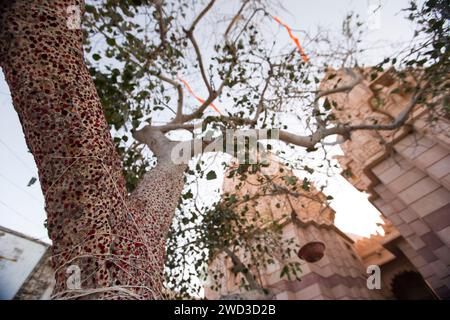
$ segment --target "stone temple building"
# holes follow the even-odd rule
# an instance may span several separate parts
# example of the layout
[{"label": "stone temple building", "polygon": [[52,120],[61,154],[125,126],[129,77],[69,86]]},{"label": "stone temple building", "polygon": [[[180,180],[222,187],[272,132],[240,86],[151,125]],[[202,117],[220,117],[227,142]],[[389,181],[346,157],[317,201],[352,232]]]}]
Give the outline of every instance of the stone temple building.
[{"label": "stone temple building", "polygon": [[[354,246],[354,241],[334,225],[335,212],[325,204],[326,196],[312,187],[308,191],[302,189],[302,181],[298,179],[297,184],[300,195],[296,196],[285,194],[262,197],[248,203],[250,207],[249,214],[258,211],[261,216],[277,220],[284,215],[288,216],[283,226],[283,238],[288,239],[294,239],[299,246],[312,242],[319,241],[325,244],[325,254],[322,259],[314,263],[303,262],[301,266],[301,281],[280,278],[282,267],[279,261],[270,265],[266,270],[253,270],[255,275],[259,271],[262,287],[270,290],[276,299],[296,300],[301,299],[383,299],[381,293],[376,290],[369,290],[367,286],[367,276],[366,269]],[[221,280],[221,287],[219,291],[212,290],[207,286],[204,291],[207,299],[216,299],[227,296],[239,294],[244,298],[255,298],[239,286],[241,274],[236,275],[232,272],[233,262],[221,254],[213,262],[210,266],[210,274],[215,270],[220,270],[226,274]],[[248,195],[252,198],[260,189],[260,173],[248,176],[243,183],[237,176],[224,181],[224,192],[235,193],[239,195]],[[278,185],[284,186],[283,176],[293,176],[289,169],[275,161],[271,161],[269,170],[272,180]],[[235,191],[236,184],[240,184],[239,190]],[[292,258],[299,260],[298,256]]]},{"label": "stone temple building", "polygon": [[420,274],[417,269],[402,252],[398,245],[402,243],[402,238],[398,230],[394,227],[390,221],[384,219],[384,223],[383,228],[385,233],[383,236],[379,234],[373,235],[369,238],[363,238],[358,240],[354,245],[355,250],[363,262],[365,266],[376,265],[380,267],[382,280],[380,292],[385,299],[419,300],[428,299],[426,300],[439,299]]},{"label": "stone temple building", "polygon": [[[430,123],[430,111],[422,106],[417,106],[405,125],[394,131],[359,131],[352,133],[351,138],[341,145],[345,155],[338,158],[345,178],[359,190],[370,194],[370,202],[380,211],[387,222],[389,231],[386,237],[367,240],[356,245],[361,253],[378,246],[377,254],[382,255],[373,260],[382,263],[382,268],[390,269],[395,264],[403,263],[403,268],[399,268],[395,275],[387,275],[386,285],[398,295],[402,296],[400,285],[402,281],[418,287],[423,280],[434,296],[443,299],[450,299],[450,120],[447,113],[434,114]],[[335,111],[336,118],[341,121],[351,120],[357,122],[377,119],[378,123],[389,123],[396,118],[410,101],[412,96],[404,91],[395,70],[390,69],[372,81],[365,80],[347,93],[339,93],[328,97],[344,107]],[[415,293],[411,290],[405,298],[413,298]],[[341,76],[347,81],[344,73],[340,72]]]}]

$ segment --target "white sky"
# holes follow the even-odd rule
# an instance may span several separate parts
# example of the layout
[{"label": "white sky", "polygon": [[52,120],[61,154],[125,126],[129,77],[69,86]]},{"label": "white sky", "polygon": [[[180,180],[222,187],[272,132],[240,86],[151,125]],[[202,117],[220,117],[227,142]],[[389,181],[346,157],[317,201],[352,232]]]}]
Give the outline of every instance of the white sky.
[{"label": "white sky", "polygon": [[[0,225],[26,234],[44,241],[48,241],[46,230],[43,225],[45,219],[44,202],[38,181],[31,187],[26,186],[32,176],[37,177],[37,170],[32,156],[28,151],[17,115],[12,105],[10,94],[2,72],[0,72]],[[412,38],[412,27],[399,10],[408,6],[408,0],[371,0],[318,0],[312,1],[282,0],[283,5],[286,11],[280,10],[277,15],[294,29],[300,29],[308,31],[316,31],[317,24],[332,29],[339,29],[344,16],[351,10],[359,13],[362,19],[367,21],[369,5],[381,5],[379,29],[370,31],[363,48],[375,48],[366,53],[364,62],[368,64],[378,62],[384,58],[383,54],[388,55],[390,51],[396,48],[388,45],[394,43],[404,43]],[[367,236],[376,230],[376,222],[380,222],[379,213],[367,200],[367,195],[360,193],[338,174],[328,182],[327,193],[333,195],[335,199],[332,204],[337,213],[336,220],[337,226],[346,232]],[[287,36],[279,40],[290,41]],[[300,39],[302,40],[301,33],[297,33]]]}]

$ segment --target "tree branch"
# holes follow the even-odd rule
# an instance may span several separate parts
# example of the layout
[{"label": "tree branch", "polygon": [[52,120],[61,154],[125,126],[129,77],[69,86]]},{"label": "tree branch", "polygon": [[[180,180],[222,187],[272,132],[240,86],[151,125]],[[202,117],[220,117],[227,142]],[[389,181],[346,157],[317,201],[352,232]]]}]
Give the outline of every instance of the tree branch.
[{"label": "tree branch", "polygon": [[201,19],[205,16],[207,12],[211,9],[215,2],[215,0],[211,0],[208,4],[200,13],[196,18],[189,29],[192,33],[194,31],[197,25]]},{"label": "tree branch", "polygon": [[355,73],[351,68],[344,68],[345,72],[352,77],[352,81],[345,85],[331,89],[327,90],[319,90],[313,102],[313,112],[319,129],[322,129],[326,127],[326,122],[322,119],[319,104],[320,99],[324,97],[332,94],[351,91],[355,86],[362,82],[363,78],[360,73]]},{"label": "tree branch", "polygon": [[196,18],[189,29],[184,31],[194,48],[195,53],[197,58],[201,75],[204,83],[207,88],[209,95],[211,96],[213,92],[211,85],[208,80],[204,67],[202,55],[199,47],[194,35],[195,28],[200,21],[207,13],[213,6],[216,0],[211,0],[208,4],[201,12]]},{"label": "tree branch", "polygon": [[[339,135],[348,138],[351,132],[359,130],[381,130],[385,131],[394,130],[405,124],[409,116],[421,97],[427,85],[426,83],[414,96],[408,104],[398,116],[390,124],[357,124],[353,125],[343,124],[339,124],[333,127],[320,129],[309,135],[297,135],[284,130],[278,130],[279,140],[289,144],[307,148],[312,148],[324,138],[331,135]],[[224,146],[224,139],[231,137],[226,137],[221,136],[211,141],[206,141],[202,139],[197,139],[188,141],[180,142],[175,147],[188,150],[190,148],[190,155],[193,156],[203,152],[214,151],[216,147]],[[177,129],[189,129],[193,128],[193,124],[168,124],[168,125],[152,128],[149,126],[145,127],[133,136],[139,141],[144,142],[150,139],[155,129],[164,132]],[[250,134],[258,140],[265,139],[273,139],[273,136],[268,136],[267,130],[263,129],[249,129],[254,131]],[[238,132],[245,135],[246,129]],[[197,148],[201,145],[201,149]],[[234,138],[236,133],[232,137]]]},{"label": "tree branch", "polygon": [[349,83],[345,85],[331,89],[327,90],[323,90],[319,91],[315,99],[315,101],[317,101],[321,98],[332,94],[349,91],[351,90],[363,80],[362,75],[359,73],[355,73],[355,71],[350,68],[345,68],[344,71],[352,77],[352,81]]},{"label": "tree branch", "polygon": [[223,247],[223,251],[230,257],[235,267],[235,270],[241,273],[245,278],[249,285],[252,290],[256,290],[262,292],[264,292],[264,288],[257,282],[253,276],[250,271],[233,251],[227,247]]},{"label": "tree branch", "polygon": [[201,75],[204,83],[207,88],[209,95],[211,95],[213,91],[211,85],[208,80],[204,67],[202,55],[200,51],[200,49],[194,36],[193,31],[188,30],[184,30],[188,38],[192,44],[194,48],[196,55]]}]

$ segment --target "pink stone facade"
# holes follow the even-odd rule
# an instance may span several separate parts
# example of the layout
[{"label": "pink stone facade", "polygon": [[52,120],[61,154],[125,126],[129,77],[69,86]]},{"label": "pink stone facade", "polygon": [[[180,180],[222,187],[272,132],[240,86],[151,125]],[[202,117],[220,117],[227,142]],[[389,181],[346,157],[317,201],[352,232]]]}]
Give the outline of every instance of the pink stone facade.
[{"label": "pink stone facade", "polygon": [[[283,231],[283,237],[295,240],[299,246],[312,241],[321,241],[326,245],[325,256],[319,261],[315,263],[309,263],[302,261],[301,281],[280,278],[281,264],[277,262],[266,270],[258,270],[262,280],[262,285],[273,293],[275,299],[286,300],[312,299],[317,300],[342,299],[381,299],[382,295],[376,290],[368,290],[367,285],[367,279],[368,275],[361,259],[356,252],[351,239],[334,225],[334,210],[324,205],[324,195],[320,192],[313,189],[298,197],[288,196],[271,196],[260,200],[252,205],[254,209],[274,219],[283,215],[290,215],[293,207],[295,212],[295,218],[286,220]],[[204,291],[207,299],[214,299],[233,294],[240,294],[246,298],[247,291],[239,287],[240,275],[236,276],[231,272],[232,262],[224,256],[218,256],[210,266],[210,270],[215,269],[225,272],[225,276],[221,279],[222,289],[218,292],[212,290],[207,286]],[[249,176],[240,192],[251,196],[258,191],[257,180],[257,175]],[[227,179],[224,184],[224,192],[235,192],[234,187],[239,181],[235,179]],[[282,175],[286,175],[287,168],[272,161],[271,166],[277,166],[285,171]],[[271,177],[276,181],[281,178],[279,173],[272,172]],[[301,191],[301,181],[298,187]],[[300,262],[300,258],[294,257]],[[316,198],[320,201],[311,200]]]},{"label": "pink stone facade", "polygon": [[[337,158],[343,169],[343,176],[359,190],[369,193],[372,204],[379,209],[385,222],[385,236],[376,235],[353,242],[334,225],[334,215],[317,207],[301,205],[301,201],[295,204],[298,219],[285,224],[284,236],[295,238],[300,245],[310,241],[322,241],[327,245],[324,259],[312,264],[304,262],[302,268],[302,281],[280,280],[280,266],[275,266],[262,271],[263,285],[274,291],[276,299],[450,299],[450,120],[442,117],[430,123],[428,110],[421,106],[416,106],[405,126],[393,131],[359,131],[351,133],[351,138],[341,145],[344,155]],[[366,79],[349,92],[336,94],[328,97],[332,105],[338,104],[332,111],[340,122],[363,123],[392,123],[412,98],[397,83],[395,70],[390,69],[372,81]],[[216,299],[223,295],[242,292],[237,284],[240,279],[234,278],[230,272],[231,262],[224,257],[217,257],[210,267],[226,270],[220,293],[205,289],[207,299]],[[380,290],[368,290],[366,283],[367,276],[366,267],[377,264],[381,270],[382,285]],[[338,71],[335,80],[323,81],[322,89],[331,88],[340,79],[340,85],[349,80],[343,71]],[[276,216],[286,210],[286,203],[275,210],[268,201],[257,209]],[[236,182],[225,181],[224,190],[231,190]],[[250,188],[247,193],[256,192]]]},{"label": "pink stone facade", "polygon": [[[344,156],[338,159],[344,170],[344,175],[357,189],[371,193],[370,200],[393,225],[405,241],[397,246],[410,263],[414,266],[439,298],[450,299],[450,122],[443,117],[432,123],[428,121],[428,111],[418,106],[406,126],[394,132],[361,131],[352,133],[351,138],[342,145]],[[351,115],[354,121],[362,122],[375,117],[382,123],[389,123],[409,101],[409,97],[391,93],[385,104],[380,109],[374,109],[371,103],[375,94],[375,86],[385,92],[393,92],[398,86],[390,70],[372,82],[365,81],[347,94],[337,94],[330,98],[344,106],[343,110],[336,112],[337,118],[341,121]]]}]

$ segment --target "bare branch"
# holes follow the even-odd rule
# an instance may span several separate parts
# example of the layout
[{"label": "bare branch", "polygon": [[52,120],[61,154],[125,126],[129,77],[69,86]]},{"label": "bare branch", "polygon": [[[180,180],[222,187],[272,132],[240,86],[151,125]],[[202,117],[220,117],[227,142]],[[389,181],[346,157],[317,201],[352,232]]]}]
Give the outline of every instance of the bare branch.
[{"label": "bare branch", "polygon": [[154,3],[156,10],[156,16],[158,20],[159,29],[161,45],[164,46],[165,46],[166,41],[167,27],[164,22],[163,11],[163,6],[162,8],[163,2],[164,1],[155,1]]},{"label": "bare branch", "polygon": [[251,21],[257,13],[261,11],[268,15],[268,12],[263,8],[258,8],[254,10],[252,14],[247,20],[247,21],[239,33],[236,37],[234,41],[237,41],[240,37],[242,34],[246,29]]},{"label": "bare branch", "polygon": [[200,49],[194,35],[193,30],[189,29],[190,30],[185,30],[185,32],[188,38],[192,44],[194,48],[196,55],[201,75],[204,83],[207,88],[209,95],[211,95],[213,91],[211,84],[210,84],[205,71],[203,61],[202,55],[200,51]]},{"label": "bare branch", "polygon": [[[418,102],[426,86],[421,89],[416,94],[400,114],[390,124],[357,124],[353,125],[343,124],[339,124],[333,127],[320,129],[309,135],[297,135],[284,130],[279,130],[279,139],[283,142],[306,148],[312,148],[318,143],[322,141],[325,137],[333,135],[339,135],[347,139],[351,132],[359,130],[381,130],[385,131],[394,130],[405,124],[410,114]],[[141,135],[145,132],[151,132],[156,129],[162,132],[167,132],[171,130],[182,129],[192,130],[195,125],[179,123],[181,124],[170,124],[152,128],[149,126],[145,127],[138,135]],[[187,144],[191,144],[192,156],[196,155],[195,154],[193,146],[197,143],[201,144],[202,148],[201,152],[205,151],[212,150],[213,144],[218,144],[223,143],[224,136],[220,136],[211,142],[200,139],[183,142]],[[267,130],[255,130],[256,139],[271,139],[267,135]],[[230,117],[226,117],[229,120],[235,120],[251,122],[254,120],[246,119],[234,119]],[[137,140],[143,142],[145,139],[141,138]]]},{"label": "bare branch", "polygon": [[[202,55],[194,34],[195,28],[203,16],[211,9],[214,4],[215,0],[214,0],[209,3],[195,20],[194,22],[188,30],[184,30],[194,49],[198,63],[200,72],[204,83],[207,88],[209,95],[212,96],[213,94],[213,89],[207,77],[204,66]],[[238,11],[233,17],[231,22],[228,26],[224,35],[228,44],[228,34],[240,16],[245,7],[250,0],[245,0]]]},{"label": "bare branch", "polygon": [[213,6],[215,2],[215,0],[211,0],[208,4],[200,13],[193,22],[191,26],[188,31],[193,32],[195,29],[200,20],[202,19]]},{"label": "bare branch", "polygon": [[[209,89],[209,96],[201,106],[196,110],[190,114],[182,117],[184,122],[193,120],[201,117],[206,108],[220,95],[227,81],[230,77],[235,66],[236,66],[237,62],[236,47],[232,44],[227,42],[231,52],[233,59],[225,75],[223,80],[216,91]],[[193,33],[195,27],[200,20],[208,11],[213,5],[215,1],[211,1],[200,14],[195,20],[191,27],[187,32]],[[227,28],[227,32],[231,29],[234,24],[237,20],[241,13],[244,8],[249,1],[245,1],[240,8],[230,23]],[[206,75],[201,70],[203,79],[207,83]],[[200,62],[199,65],[200,68]],[[202,68],[199,69],[202,70]]]},{"label": "bare branch", "polygon": [[410,114],[418,102],[428,84],[425,84],[414,96],[411,100],[395,119],[395,120],[388,124],[367,124],[345,125],[340,124],[330,128],[319,130],[308,136],[300,136],[284,131],[280,131],[279,136],[281,140],[287,143],[291,143],[298,146],[308,147],[312,147],[326,137],[335,134],[343,136],[344,138],[348,137],[351,132],[359,130],[379,130],[388,131],[397,129],[406,123]]},{"label": "bare branch", "polygon": [[395,120],[388,124],[371,124],[373,125],[366,124],[354,125],[349,127],[349,130],[353,131],[358,130],[383,130],[385,131],[390,130],[394,130],[405,124],[410,114],[418,102],[427,85],[426,85],[420,90],[419,90],[407,105],[400,113],[395,119]]},{"label": "bare branch", "polygon": [[186,35],[192,44],[196,55],[199,66],[200,72],[204,83],[207,88],[209,95],[211,96],[213,92],[211,85],[208,80],[204,67],[202,55],[199,47],[194,35],[195,28],[200,21],[207,13],[213,6],[216,0],[211,0],[208,4],[200,13],[196,18],[189,29],[184,31]]},{"label": "bare branch", "polygon": [[240,8],[236,14],[235,14],[227,28],[224,35],[226,41],[229,42],[228,36],[232,29],[235,24],[238,20],[246,6],[249,2],[249,0],[244,0]]},{"label": "bare branch", "polygon": [[362,82],[363,78],[362,75],[349,68],[344,68],[346,73],[352,77],[352,81],[345,85],[340,86],[332,89],[326,90],[322,90],[318,91],[312,105],[313,109],[313,115],[316,121],[319,130],[323,130],[326,126],[326,122],[322,119],[321,114],[320,106],[319,105],[320,99],[324,97],[329,95],[338,93],[351,91],[355,86]]},{"label": "bare branch", "polygon": [[177,108],[176,115],[173,121],[175,123],[179,122],[181,120],[182,116],[182,112],[184,100],[184,96],[183,91],[181,84],[174,80],[162,74],[163,73],[150,72],[150,75],[151,74],[163,81],[173,86],[177,91],[178,98],[177,103]]}]

